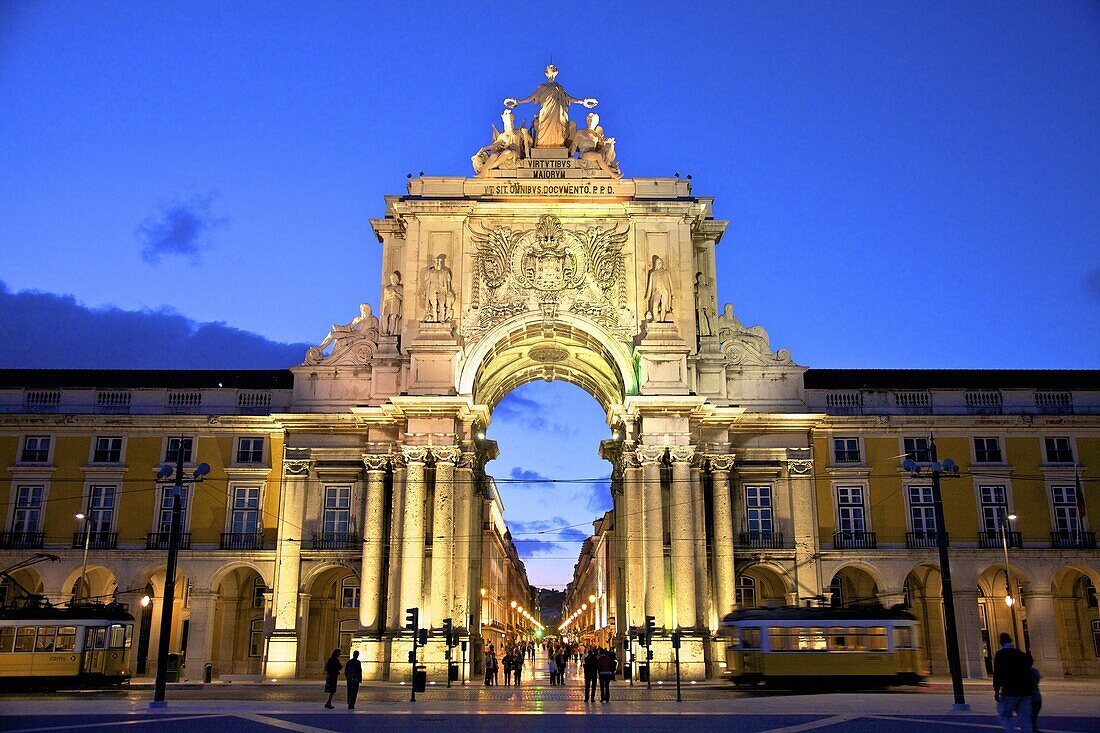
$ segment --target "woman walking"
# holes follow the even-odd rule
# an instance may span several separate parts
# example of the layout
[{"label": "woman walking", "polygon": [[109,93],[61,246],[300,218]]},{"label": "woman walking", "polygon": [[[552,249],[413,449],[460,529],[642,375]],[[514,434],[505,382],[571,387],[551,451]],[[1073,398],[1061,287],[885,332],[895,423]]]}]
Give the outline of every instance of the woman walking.
[{"label": "woman walking", "polygon": [[329,695],[324,707],[328,709],[334,709],[332,702],[334,696],[337,690],[337,683],[339,674],[343,671],[343,665],[340,660],[340,649],[338,648],[333,650],[324,667],[326,678],[324,691]]}]

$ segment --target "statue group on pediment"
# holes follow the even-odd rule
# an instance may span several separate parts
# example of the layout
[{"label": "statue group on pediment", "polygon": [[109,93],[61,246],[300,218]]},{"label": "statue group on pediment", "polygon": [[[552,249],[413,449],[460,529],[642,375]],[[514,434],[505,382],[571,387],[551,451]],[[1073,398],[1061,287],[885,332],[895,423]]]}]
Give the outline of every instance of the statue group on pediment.
[{"label": "statue group on pediment", "polygon": [[[568,107],[573,104],[580,104],[589,109],[596,107],[599,102],[593,98],[577,99],[568,94],[562,86],[556,82],[557,68],[551,64],[545,70],[547,81],[539,85],[532,94],[522,99],[506,98],[504,102],[505,110],[502,115],[503,132],[493,127],[492,142],[475,153],[471,161],[476,175],[484,177],[494,170],[511,170],[517,168],[519,161],[531,158],[533,148],[564,148],[569,156],[592,163],[605,174],[614,178],[622,178],[622,173],[616,161],[615,139],[605,135],[597,114],[591,112],[587,118],[587,126],[581,130],[568,116]],[[540,109],[527,128],[525,120],[517,127],[511,110],[524,103],[536,103]]]}]

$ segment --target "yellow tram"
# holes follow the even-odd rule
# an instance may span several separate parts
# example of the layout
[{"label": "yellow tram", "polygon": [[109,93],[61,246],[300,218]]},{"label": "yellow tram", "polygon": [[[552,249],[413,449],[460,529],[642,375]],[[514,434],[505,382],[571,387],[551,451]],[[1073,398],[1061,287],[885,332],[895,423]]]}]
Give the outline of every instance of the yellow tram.
[{"label": "yellow tram", "polygon": [[122,684],[130,679],[130,653],[135,619],[119,605],[88,604],[69,607],[32,607],[0,609],[0,682],[7,686],[19,683],[26,685],[50,687],[78,687]]},{"label": "yellow tram", "polygon": [[724,617],[723,626],[726,648],[724,675],[739,685],[764,684],[785,687],[846,687],[918,684],[924,676],[919,646],[918,622],[914,616],[902,610],[887,610],[876,606],[843,609],[823,608],[785,608],[737,611]]}]

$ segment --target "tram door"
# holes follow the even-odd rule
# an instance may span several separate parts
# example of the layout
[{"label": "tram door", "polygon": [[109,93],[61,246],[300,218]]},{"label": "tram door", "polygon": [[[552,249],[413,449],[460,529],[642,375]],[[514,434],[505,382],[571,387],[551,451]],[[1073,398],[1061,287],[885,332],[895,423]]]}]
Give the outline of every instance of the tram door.
[{"label": "tram door", "polygon": [[82,672],[86,674],[100,674],[104,672],[107,642],[107,627],[88,627],[86,630]]}]

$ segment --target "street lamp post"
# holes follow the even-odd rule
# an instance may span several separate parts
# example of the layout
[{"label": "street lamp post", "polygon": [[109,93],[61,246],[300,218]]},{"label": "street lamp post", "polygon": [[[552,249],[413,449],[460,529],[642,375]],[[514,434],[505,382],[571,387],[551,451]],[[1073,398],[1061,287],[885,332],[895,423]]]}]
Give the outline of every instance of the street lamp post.
[{"label": "street lamp post", "polygon": [[81,591],[90,599],[90,593],[87,586],[87,570],[90,541],[90,516],[83,513],[76,513],[75,518],[84,522],[83,560],[80,584]]},{"label": "street lamp post", "polygon": [[1005,585],[1006,590],[1005,601],[1010,610],[1013,637],[1015,638],[1019,628],[1018,623],[1016,607],[1016,600],[1013,594],[1008,549],[1008,524],[1010,520],[1016,519],[1016,515],[1002,511],[1000,515],[1000,523],[1003,551],[1004,555]]},{"label": "street lamp post", "polygon": [[[931,470],[933,507],[936,526],[936,538],[941,575],[941,582],[944,610],[945,637],[949,667],[952,680],[954,700],[952,710],[958,712],[969,710],[969,705],[965,702],[959,645],[949,560],[949,546],[944,515],[940,482],[942,472],[946,471],[953,476],[957,476],[959,471],[957,464],[952,459],[945,459],[942,465],[938,459],[935,437],[930,434],[929,443]],[[920,466],[911,458],[907,458],[903,464],[903,468],[909,471],[915,476],[920,474]]]},{"label": "street lamp post", "polygon": [[181,498],[185,483],[194,483],[200,481],[211,469],[205,462],[198,465],[191,479],[185,479],[183,475],[184,454],[183,442],[181,438],[177,451],[175,468],[167,464],[161,466],[157,474],[157,480],[163,480],[175,474],[171,489],[173,498],[164,591],[162,604],[156,675],[153,700],[150,704],[151,709],[168,707],[165,699],[173,610],[175,596],[176,570],[182,522],[182,505]]}]

